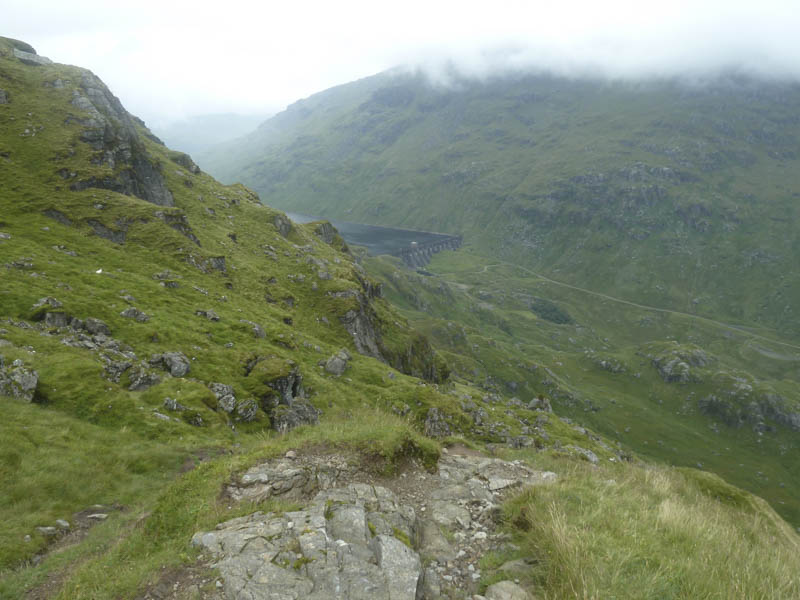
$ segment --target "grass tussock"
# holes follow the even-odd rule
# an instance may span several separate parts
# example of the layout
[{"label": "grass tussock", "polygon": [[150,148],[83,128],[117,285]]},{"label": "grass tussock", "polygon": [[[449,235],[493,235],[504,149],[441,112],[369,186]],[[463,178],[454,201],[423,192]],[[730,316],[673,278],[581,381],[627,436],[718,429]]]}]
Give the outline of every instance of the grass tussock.
[{"label": "grass tussock", "polygon": [[521,533],[525,554],[535,559],[531,574],[540,598],[631,599],[782,599],[800,597],[800,559],[797,536],[762,500],[733,488],[712,474],[657,467],[591,468],[576,466],[552,486],[533,488],[516,498],[507,508],[507,518]]}]

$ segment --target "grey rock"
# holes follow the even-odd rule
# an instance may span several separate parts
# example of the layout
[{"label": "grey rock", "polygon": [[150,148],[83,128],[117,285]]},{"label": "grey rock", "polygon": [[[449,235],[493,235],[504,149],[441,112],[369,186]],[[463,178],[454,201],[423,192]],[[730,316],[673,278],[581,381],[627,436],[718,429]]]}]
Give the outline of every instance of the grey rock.
[{"label": "grey rock", "polygon": [[328,244],[330,244],[334,241],[337,231],[330,222],[325,221],[321,223],[315,227],[314,232],[321,240]]},{"label": "grey rock", "polygon": [[177,400],[170,398],[165,398],[163,405],[165,409],[175,412],[179,412],[187,410],[187,407],[181,404]]},{"label": "grey rock", "polygon": [[87,219],[87,223],[93,230],[96,235],[117,244],[124,244],[127,236],[127,225],[123,225],[121,229],[114,229],[107,226],[103,223],[95,219]]},{"label": "grey rock", "polygon": [[137,322],[144,323],[149,321],[150,316],[135,307],[128,307],[119,314],[123,317],[136,320]]},{"label": "grey rock", "polygon": [[43,211],[44,215],[66,226],[71,226],[72,222],[64,213],[55,209],[47,209]]},{"label": "grey rock", "polygon": [[159,383],[160,379],[156,374],[141,366],[131,372],[130,379],[130,383],[128,389],[131,391],[143,391]]},{"label": "grey rock", "polygon": [[[481,573],[468,567],[477,553],[497,547],[487,522],[499,522],[499,505],[507,489],[521,485],[540,485],[556,479],[554,474],[535,471],[521,464],[478,456],[443,455],[439,461],[439,478],[433,477],[426,500],[427,509],[419,514],[388,490],[378,485],[357,483],[341,487],[341,482],[359,477],[359,465],[338,454],[281,457],[252,467],[225,490],[236,501],[261,502],[270,498],[297,499],[313,498],[305,509],[283,514],[259,513],[225,522],[212,531],[196,533],[191,543],[215,553],[218,565],[230,598],[268,598],[279,589],[289,599],[306,592],[309,599],[346,598],[380,599],[401,598],[432,600],[440,597],[469,598]],[[431,518],[437,502],[451,505],[459,513],[448,518],[456,532],[451,543],[444,536],[442,528]],[[491,479],[510,479],[513,483],[494,492],[488,489]],[[494,593],[518,593],[517,589],[500,586]],[[424,556],[430,567],[422,569],[419,556]],[[269,574],[262,570],[263,564],[270,564]]]},{"label": "grey rock", "polygon": [[61,519],[57,519],[56,522],[57,527],[58,527],[63,530],[69,530],[70,528],[70,524],[68,521]]},{"label": "grey rock", "polygon": [[38,300],[32,307],[32,311],[45,306],[53,308],[61,308],[63,305],[63,303],[55,298],[51,297],[43,297]]},{"label": "grey rock", "polygon": [[272,497],[299,498],[311,496],[319,491],[335,486],[340,480],[353,474],[356,470],[343,456],[333,455],[309,464],[298,465],[294,459],[287,458],[256,465],[244,473],[239,480],[230,484],[226,489],[228,494],[236,500],[248,500],[254,502],[260,502]]},{"label": "grey rock", "polygon": [[420,546],[420,553],[425,556],[435,556],[438,560],[443,561],[451,560],[455,558],[456,552],[443,534],[439,524],[431,519],[423,519],[419,526]]},{"label": "grey rock", "polygon": [[215,395],[217,399],[217,406],[225,412],[229,413],[233,412],[236,407],[236,400],[233,388],[232,386],[220,383],[212,383],[208,386]]},{"label": "grey rock", "polygon": [[213,310],[209,309],[210,310],[196,310],[194,315],[198,316],[203,317],[211,321],[219,321],[220,319],[219,315]]},{"label": "grey rock", "polygon": [[14,56],[21,62],[29,66],[44,66],[53,64],[50,59],[33,53],[20,50],[14,47],[13,52]]},{"label": "grey rock", "polygon": [[35,529],[41,534],[46,537],[54,537],[58,535],[60,531],[56,527],[48,526],[40,526]]},{"label": "grey rock", "polygon": [[279,214],[274,217],[273,222],[274,225],[282,237],[286,237],[290,234],[293,228],[292,223],[285,215]]},{"label": "grey rock", "polygon": [[45,313],[43,321],[46,326],[56,328],[69,327],[72,320],[72,317],[66,313],[61,311],[56,311],[54,312],[49,312]]},{"label": "grey rock", "polygon": [[277,431],[284,433],[289,431],[301,425],[318,423],[321,412],[307,401],[302,399],[294,399],[290,405],[281,404],[274,408],[270,413],[273,428]]},{"label": "grey rock", "polygon": [[352,357],[345,349],[341,349],[337,353],[333,355],[325,362],[324,367],[327,372],[336,376],[341,376],[347,368],[348,362]]},{"label": "grey rock", "polygon": [[255,338],[263,339],[267,336],[263,328],[259,324],[252,321],[247,320],[243,319],[240,319],[240,323],[246,324],[252,328],[252,331]]},{"label": "grey rock", "polygon": [[[401,506],[396,496],[384,488],[360,484],[352,484],[346,487],[319,492],[305,510],[283,513],[257,513],[220,524],[214,531],[196,533],[192,539],[192,544],[214,554],[228,598],[285,600],[303,598],[309,600],[415,600],[422,573],[418,554],[392,535],[380,533],[371,538],[364,518],[380,522],[399,523],[401,530],[411,529],[414,517],[413,508]],[[344,528],[331,517],[332,511],[348,515],[354,530]],[[338,533],[345,533],[350,541],[341,538]]]},{"label": "grey rock", "polygon": [[81,70],[79,86],[73,93],[72,105],[83,112],[83,118],[76,119],[83,127],[80,139],[91,147],[96,153],[94,161],[113,169],[114,174],[103,177],[93,177],[73,183],[70,188],[78,191],[90,188],[101,188],[137,197],[161,206],[174,206],[174,201],[158,164],[150,158],[138,133],[137,120],[128,113],[117,98],[112,94],[101,80],[88,71]]},{"label": "grey rock", "polygon": [[28,402],[32,402],[35,398],[39,379],[38,372],[24,366],[22,362],[18,360],[14,361],[10,367],[5,368],[3,357],[0,355],[0,396],[7,396]]},{"label": "grey rock", "polygon": [[533,410],[541,410],[549,413],[553,412],[551,404],[549,399],[543,396],[531,400],[528,405],[528,409]]},{"label": "grey rock", "polygon": [[190,361],[182,352],[167,352],[165,353],[152,356],[149,362],[151,366],[157,367],[161,367],[168,371],[172,377],[184,377],[190,370]]},{"label": "grey rock", "polygon": [[252,399],[246,399],[236,403],[235,413],[238,420],[245,422],[251,422],[257,415],[258,409],[258,405],[256,401]]},{"label": "grey rock", "polygon": [[590,450],[574,445],[566,445],[565,448],[573,451],[582,456],[592,464],[598,464],[599,460],[596,454]]},{"label": "grey rock", "polygon": [[93,335],[100,335],[111,336],[111,331],[107,324],[99,319],[91,317],[88,317],[85,321],[84,325],[84,329],[88,332]]},{"label": "grey rock", "polygon": [[110,361],[104,366],[104,372],[106,379],[119,384],[122,374],[133,366],[131,362],[127,361]]},{"label": "grey rock", "polygon": [[370,546],[375,555],[378,566],[386,576],[388,587],[388,597],[392,600],[415,600],[421,573],[421,562],[418,554],[395,537],[387,535],[377,535],[372,539]]},{"label": "grey rock", "polygon": [[511,581],[501,581],[488,587],[485,593],[486,600],[530,600],[530,596],[526,590],[517,584]]},{"label": "grey rock", "polygon": [[108,514],[106,513],[95,513],[87,515],[86,519],[91,519],[97,521],[104,521],[108,518]]},{"label": "grey rock", "polygon": [[188,218],[183,212],[175,212],[155,211],[154,216],[159,219],[173,229],[177,231],[198,246],[201,246],[200,241],[194,233],[189,223]]},{"label": "grey rock", "polygon": [[444,418],[443,414],[436,407],[432,407],[428,411],[424,425],[424,434],[429,437],[438,438],[446,437],[452,434],[449,425]]},{"label": "grey rock", "polygon": [[[0,89],[0,105],[4,104],[8,104],[10,102],[9,93],[4,90]],[[10,239],[8,238],[0,238],[1,239]]]},{"label": "grey rock", "polygon": [[366,306],[366,300],[361,292],[356,292],[355,296],[359,301],[359,309],[350,309],[339,319],[352,338],[358,352],[371,357],[383,360],[379,345],[379,337]]},{"label": "grey rock", "polygon": [[471,518],[469,510],[462,506],[453,503],[453,498],[441,500],[434,500],[431,504],[430,517],[435,523],[444,527],[449,530],[460,528],[463,529],[469,529],[471,522]]}]

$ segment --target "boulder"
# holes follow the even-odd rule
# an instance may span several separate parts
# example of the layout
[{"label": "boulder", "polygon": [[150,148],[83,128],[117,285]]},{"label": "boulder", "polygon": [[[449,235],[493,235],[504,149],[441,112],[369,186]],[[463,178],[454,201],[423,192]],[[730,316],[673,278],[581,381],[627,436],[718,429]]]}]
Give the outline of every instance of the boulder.
[{"label": "boulder", "polygon": [[20,399],[26,402],[31,402],[35,399],[39,378],[37,371],[25,367],[21,360],[15,360],[8,369],[4,367],[4,359],[0,354],[0,395]]},{"label": "boulder", "polygon": [[341,349],[337,353],[333,355],[324,363],[324,367],[327,372],[336,376],[341,376],[346,369],[349,361],[352,357],[345,349]]},{"label": "boulder", "polygon": [[238,421],[251,422],[256,418],[258,410],[258,405],[256,401],[252,399],[246,399],[236,403],[235,413]]},{"label": "boulder", "polygon": [[511,581],[501,581],[488,587],[485,593],[486,600],[531,600],[531,597],[524,588]]},{"label": "boulder", "polygon": [[211,321],[217,321],[221,320],[219,316],[214,310],[211,309],[207,310],[196,310],[194,315],[198,316],[203,317]]},{"label": "boulder", "polygon": [[240,319],[240,323],[242,323],[251,327],[254,337],[257,338],[262,339],[266,337],[266,334],[263,328],[257,323],[244,319]]},{"label": "boulder", "polygon": [[285,433],[301,425],[318,423],[320,411],[304,399],[294,399],[289,405],[281,404],[274,408],[270,413],[273,428],[281,433]]},{"label": "boulder", "polygon": [[184,377],[190,370],[190,361],[183,353],[177,352],[165,352],[167,353],[153,355],[149,362],[150,366],[162,368],[169,372],[172,377]]},{"label": "boulder", "polygon": [[128,389],[131,391],[140,391],[145,390],[159,383],[160,379],[156,374],[148,370],[142,366],[140,366],[131,372],[130,379],[130,383]]},{"label": "boulder", "polygon": [[140,310],[134,307],[128,307],[119,314],[123,317],[136,320],[137,322],[144,323],[150,320],[150,316],[146,314]]},{"label": "boulder", "polygon": [[83,328],[89,333],[93,335],[100,335],[111,336],[111,331],[107,324],[99,319],[91,317],[88,317],[83,324]]},{"label": "boulder", "polygon": [[208,386],[215,395],[217,399],[217,407],[228,413],[233,412],[236,406],[236,399],[232,386],[220,383],[212,383]]},{"label": "boulder", "polygon": [[285,215],[279,214],[274,217],[273,222],[274,225],[282,237],[286,237],[290,234],[293,228],[292,223]]},{"label": "boulder", "polygon": [[21,62],[29,66],[44,66],[53,64],[50,59],[34,53],[28,52],[14,48],[13,51],[14,56]]}]

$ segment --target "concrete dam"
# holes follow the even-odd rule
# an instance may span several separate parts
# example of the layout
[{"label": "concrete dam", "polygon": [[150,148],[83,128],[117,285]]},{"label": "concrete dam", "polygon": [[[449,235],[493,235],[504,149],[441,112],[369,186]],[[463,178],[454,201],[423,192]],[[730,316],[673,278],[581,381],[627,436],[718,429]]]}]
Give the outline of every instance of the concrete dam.
[{"label": "concrete dam", "polygon": [[434,254],[443,250],[456,250],[462,245],[462,237],[441,233],[353,223],[294,213],[286,212],[288,217],[299,224],[322,220],[329,221],[348,244],[366,247],[370,255],[388,254],[398,257],[410,268],[419,268],[425,266]]}]

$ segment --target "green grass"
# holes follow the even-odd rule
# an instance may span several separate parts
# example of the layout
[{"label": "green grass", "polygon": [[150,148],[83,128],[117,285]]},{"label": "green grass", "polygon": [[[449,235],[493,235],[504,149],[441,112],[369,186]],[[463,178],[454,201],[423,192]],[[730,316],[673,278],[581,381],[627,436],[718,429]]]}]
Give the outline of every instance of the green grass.
[{"label": "green grass", "polygon": [[684,599],[785,598],[799,595],[797,536],[764,502],[729,485],[711,474],[644,466],[638,467],[589,469],[577,465],[567,470],[555,485],[535,487],[517,497],[506,508],[506,517],[517,532],[525,555],[535,560],[530,573],[540,598],[563,598],[567,597],[632,599],[657,598]]},{"label": "green grass", "polygon": [[[775,430],[759,435],[753,431],[753,420],[732,426],[716,415],[705,415],[697,402],[713,394],[735,415],[748,415],[749,403],[771,393],[781,395],[789,411],[797,412],[800,402],[796,387],[800,352],[764,338],[764,331],[744,331],[693,316],[648,310],[539,279],[516,267],[463,250],[437,254],[427,268],[434,276],[421,276],[403,269],[394,258],[367,259],[368,270],[383,282],[386,296],[399,306],[414,326],[429,335],[449,364],[455,379],[527,401],[541,393],[551,398],[557,413],[568,416],[645,457],[670,464],[695,467],[698,463],[729,481],[768,499],[775,510],[796,525],[800,524],[798,469],[792,457],[797,445],[796,433],[768,418],[766,422]],[[689,384],[665,383],[651,363],[653,357],[675,349],[699,348],[712,360],[707,366],[690,368],[697,381]],[[574,324],[558,324],[538,316],[530,306],[541,297],[574,319]],[[730,374],[753,385],[752,395],[737,394],[738,382]],[[620,372],[608,371],[602,364],[618,367]]]}]

